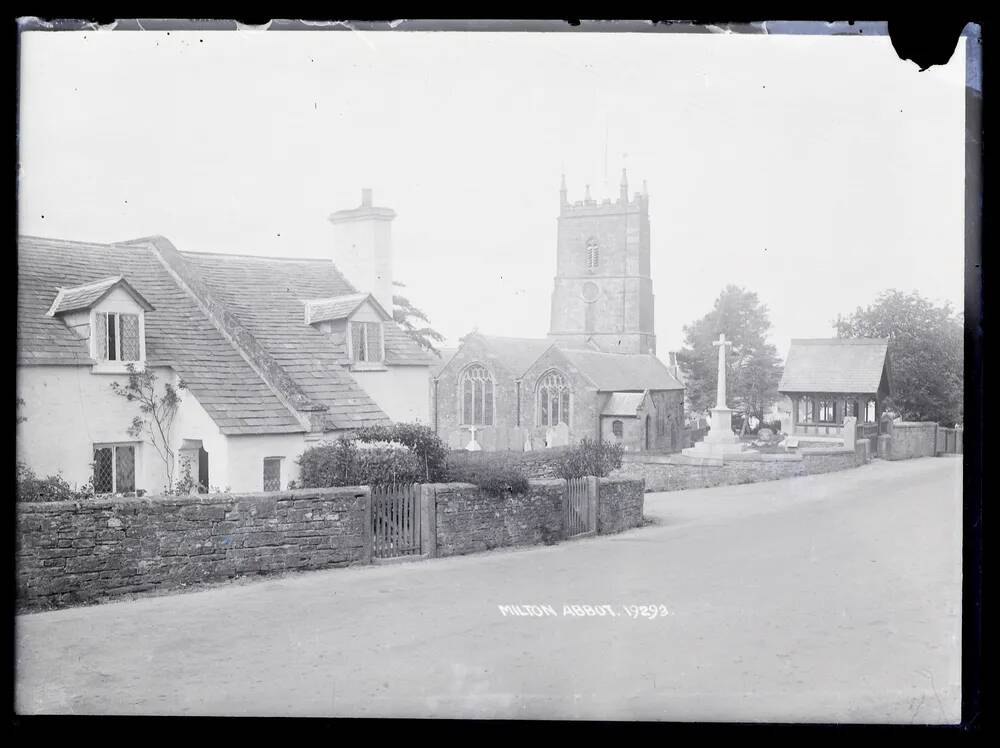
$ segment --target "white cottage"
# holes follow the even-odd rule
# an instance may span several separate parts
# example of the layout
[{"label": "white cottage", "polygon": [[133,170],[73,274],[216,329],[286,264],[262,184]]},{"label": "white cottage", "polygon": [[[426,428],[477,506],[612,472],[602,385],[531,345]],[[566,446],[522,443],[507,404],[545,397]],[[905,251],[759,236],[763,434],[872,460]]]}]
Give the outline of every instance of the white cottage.
[{"label": "white cottage", "polygon": [[[39,475],[60,474],[73,484],[92,482],[100,492],[158,491],[166,484],[166,465],[149,442],[129,435],[129,427],[139,407],[113,392],[111,382],[126,383],[128,365],[154,373],[160,383],[186,384],[168,440],[178,459],[189,458],[204,486],[250,491],[284,489],[297,475],[296,458],[309,446],[364,426],[395,421],[428,421],[429,356],[393,322],[390,312],[370,288],[348,281],[332,261],[180,252],[161,236],[105,245],[31,237],[18,238],[17,457]],[[349,250],[359,254],[389,251],[385,233],[374,243],[355,238]],[[363,225],[370,205],[356,209],[355,225]],[[388,263],[375,258],[381,282]]]}]

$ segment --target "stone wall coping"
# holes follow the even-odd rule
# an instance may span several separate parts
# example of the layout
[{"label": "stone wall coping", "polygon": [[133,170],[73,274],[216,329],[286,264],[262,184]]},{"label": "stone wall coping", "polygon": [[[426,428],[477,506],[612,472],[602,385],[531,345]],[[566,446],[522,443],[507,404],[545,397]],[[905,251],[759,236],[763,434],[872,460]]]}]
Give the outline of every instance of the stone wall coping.
[{"label": "stone wall coping", "polygon": [[799,451],[800,455],[807,456],[838,455],[855,454],[856,449],[847,447],[831,447],[829,448],[804,448]]},{"label": "stone wall coping", "polygon": [[925,428],[936,427],[939,425],[935,422],[904,422],[893,422],[892,427],[895,428]]},{"label": "stone wall coping", "polygon": [[368,486],[350,486],[345,487],[311,488],[273,492],[196,494],[180,496],[162,495],[148,495],[141,497],[118,497],[91,499],[76,501],[30,502],[17,502],[17,508],[25,510],[51,512],[73,510],[84,507],[101,509],[120,506],[165,505],[209,505],[244,500],[280,500],[318,498],[329,498],[364,495],[370,491]]},{"label": "stone wall coping", "polygon": [[725,455],[724,462],[728,463],[737,462],[798,462],[802,460],[801,453],[769,453],[754,452],[750,453],[736,453]]}]

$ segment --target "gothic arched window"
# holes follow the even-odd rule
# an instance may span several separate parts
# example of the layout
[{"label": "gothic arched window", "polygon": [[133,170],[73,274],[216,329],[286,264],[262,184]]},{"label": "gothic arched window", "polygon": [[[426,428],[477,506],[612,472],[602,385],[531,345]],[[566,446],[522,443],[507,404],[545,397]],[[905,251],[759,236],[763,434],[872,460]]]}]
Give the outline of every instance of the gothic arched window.
[{"label": "gothic arched window", "polygon": [[562,422],[569,426],[571,404],[570,387],[563,375],[555,370],[551,370],[539,379],[537,389],[537,401],[538,425],[550,427]]},{"label": "gothic arched window", "polygon": [[596,269],[599,264],[599,245],[597,239],[591,236],[586,243],[586,265],[588,269]]},{"label": "gothic arched window", "polygon": [[623,438],[623,422],[620,420],[614,420],[612,424],[612,431],[614,436],[619,439]]},{"label": "gothic arched window", "polygon": [[474,364],[467,367],[462,373],[459,383],[459,391],[461,395],[461,425],[492,426],[494,422],[494,397],[495,383],[492,376],[485,366],[478,364]]}]

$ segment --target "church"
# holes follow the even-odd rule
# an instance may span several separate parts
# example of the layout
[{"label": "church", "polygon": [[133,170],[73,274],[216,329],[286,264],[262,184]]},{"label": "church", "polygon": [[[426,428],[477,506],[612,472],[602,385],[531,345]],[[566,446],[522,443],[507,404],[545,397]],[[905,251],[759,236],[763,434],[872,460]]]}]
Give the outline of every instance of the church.
[{"label": "church", "polygon": [[430,408],[434,429],[454,449],[489,450],[535,450],[578,443],[583,438],[621,443],[627,451],[679,451],[684,445],[683,385],[672,370],[656,356],[650,253],[650,228],[647,190],[630,195],[624,169],[618,199],[593,200],[588,186],[583,200],[569,203],[564,177],[561,185],[557,243],[557,270],[552,294],[550,328],[547,338],[509,338],[473,332],[463,338],[459,349],[446,351],[431,372]]}]

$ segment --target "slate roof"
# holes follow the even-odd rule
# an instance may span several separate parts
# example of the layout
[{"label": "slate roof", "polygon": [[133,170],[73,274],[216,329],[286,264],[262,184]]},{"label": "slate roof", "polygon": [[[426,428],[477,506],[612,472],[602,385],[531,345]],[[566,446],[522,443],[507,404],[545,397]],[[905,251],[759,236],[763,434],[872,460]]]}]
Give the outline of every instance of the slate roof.
[{"label": "slate roof", "polygon": [[655,356],[647,354],[625,354],[598,352],[590,350],[564,349],[560,347],[561,353],[595,384],[599,391],[670,390],[684,389],[683,385],[674,378],[665,364]]},{"label": "slate roof", "polygon": [[318,322],[344,319],[350,316],[366,301],[370,299],[375,307],[382,312],[383,318],[387,317],[387,313],[370,294],[357,293],[332,298],[311,300],[305,301],[306,313],[306,322],[310,324]]},{"label": "slate roof", "polygon": [[830,339],[792,339],[783,374],[778,388],[779,392],[816,392],[869,394],[877,392],[882,378],[883,370],[887,365],[888,338],[843,339],[834,338]]},{"label": "slate roof", "polygon": [[552,341],[547,339],[506,337],[485,335],[480,333],[474,333],[478,338],[482,340],[489,350],[499,358],[515,377],[521,376],[539,357],[553,345]]},{"label": "slate roof", "polygon": [[94,282],[67,288],[60,288],[48,312],[49,316],[72,311],[87,309],[97,303],[117,287],[121,287],[141,306],[147,311],[153,311],[153,306],[127,282],[122,275],[102,279]]},{"label": "slate roof", "polygon": [[225,434],[284,433],[304,431],[304,427],[201,311],[193,298],[181,289],[150,249],[81,243],[19,236],[18,251],[18,275],[17,364],[22,365],[93,365],[86,342],[77,337],[59,318],[45,316],[59,286],[80,285],[114,275],[123,275],[157,310],[148,314],[145,325],[147,361],[151,366],[171,366]]},{"label": "slate roof", "polygon": [[600,415],[615,416],[635,416],[646,395],[646,392],[613,392],[608,401],[602,410]]},{"label": "slate roof", "polygon": [[[295,412],[281,401],[272,386],[252,368],[235,342],[231,344],[194,298],[162,261],[152,241],[140,240],[126,244],[106,245],[19,236],[18,263],[18,365],[83,365],[93,363],[85,344],[57,318],[45,316],[60,286],[81,285],[121,275],[156,309],[146,315],[147,363],[173,367],[225,434],[301,433],[306,428]],[[205,285],[213,300],[239,321],[304,395],[329,409],[324,416],[324,429],[351,428],[385,422],[389,419],[346,370],[347,355],[342,342],[304,323],[303,300],[358,294],[329,261],[267,258],[175,252],[173,258]],[[391,321],[386,322],[384,336],[387,364],[430,365],[431,359]]]},{"label": "slate roof", "polygon": [[[349,362],[342,335],[335,339],[336,346],[329,346],[330,336],[303,323],[304,301],[359,294],[339,272],[330,260],[314,259],[293,259],[221,254],[180,252],[188,265],[197,271],[212,293],[254,333],[275,356],[295,364],[289,358],[309,350],[321,355],[319,361],[335,361],[342,366]],[[385,323],[384,336],[386,363],[396,365],[430,365],[433,359],[391,320]],[[298,344],[306,345],[304,349],[295,348]]]}]

